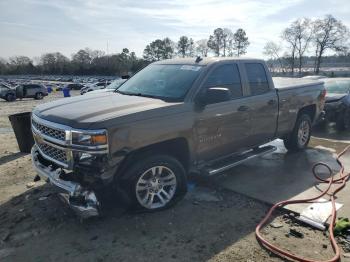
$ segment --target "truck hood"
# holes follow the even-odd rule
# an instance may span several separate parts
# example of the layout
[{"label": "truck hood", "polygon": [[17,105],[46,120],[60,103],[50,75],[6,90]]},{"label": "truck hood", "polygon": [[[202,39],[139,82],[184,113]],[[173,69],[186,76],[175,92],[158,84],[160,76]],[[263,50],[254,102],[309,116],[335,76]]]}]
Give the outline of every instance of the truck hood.
[{"label": "truck hood", "polygon": [[56,101],[43,104],[36,107],[33,112],[38,117],[52,122],[61,124],[76,128],[89,128],[98,126],[97,124],[109,119],[121,117],[141,112],[143,113],[164,107],[170,106],[174,103],[168,103],[158,99],[157,99],[124,95],[116,93],[105,92],[94,94],[61,99]]}]

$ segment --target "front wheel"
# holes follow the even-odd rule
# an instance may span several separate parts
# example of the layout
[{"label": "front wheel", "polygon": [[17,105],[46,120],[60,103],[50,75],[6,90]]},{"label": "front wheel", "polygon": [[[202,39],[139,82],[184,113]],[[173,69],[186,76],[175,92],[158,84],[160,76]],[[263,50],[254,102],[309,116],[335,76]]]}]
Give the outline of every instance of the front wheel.
[{"label": "front wheel", "polygon": [[306,148],[310,140],[311,136],[311,127],[312,129],[311,120],[308,114],[303,114],[298,117],[298,118],[292,132],[288,137],[284,139],[284,144],[287,149],[291,151],[296,151],[301,150]]},{"label": "front wheel", "polygon": [[35,94],[35,99],[37,100],[41,100],[43,98],[43,94],[39,92]]},{"label": "front wheel", "polygon": [[129,168],[126,175],[128,178],[126,182],[128,190],[129,198],[131,200],[134,207],[150,211],[156,211],[168,208],[173,205],[185,195],[187,189],[186,176],[185,171],[182,165],[178,160],[171,156],[163,155],[156,155],[141,160],[137,163]]}]

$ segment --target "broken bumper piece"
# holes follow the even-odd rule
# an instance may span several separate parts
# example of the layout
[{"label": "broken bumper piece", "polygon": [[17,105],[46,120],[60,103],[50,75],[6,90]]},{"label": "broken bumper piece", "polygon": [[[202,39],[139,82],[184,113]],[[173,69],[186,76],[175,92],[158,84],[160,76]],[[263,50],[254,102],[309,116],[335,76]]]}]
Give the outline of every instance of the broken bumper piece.
[{"label": "broken bumper piece", "polygon": [[35,145],[31,152],[33,166],[37,172],[39,176],[47,181],[61,189],[66,192],[60,194],[61,198],[80,216],[83,218],[86,218],[99,215],[99,209],[100,205],[98,200],[94,192],[83,187],[79,183],[72,181],[65,180],[61,177],[64,172],[61,168],[54,169],[51,165],[47,166],[40,162],[39,153]]}]

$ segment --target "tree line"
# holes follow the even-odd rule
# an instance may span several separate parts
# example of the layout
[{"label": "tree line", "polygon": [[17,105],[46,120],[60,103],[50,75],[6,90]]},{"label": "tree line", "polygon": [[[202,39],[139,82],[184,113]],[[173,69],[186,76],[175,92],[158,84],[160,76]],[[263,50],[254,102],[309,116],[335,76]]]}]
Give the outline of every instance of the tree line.
[{"label": "tree line", "polygon": [[249,44],[248,38],[245,31],[241,28],[237,29],[235,33],[230,29],[226,28],[216,28],[208,39],[203,39],[196,41],[187,36],[181,36],[177,42],[173,42],[170,38],[158,39],[147,45],[143,53],[143,58],[148,61],[158,61],[163,59],[167,59],[175,57],[192,57],[197,56],[206,57],[211,53],[216,56],[240,56],[246,54]]},{"label": "tree line", "polygon": [[207,57],[211,52],[216,56],[239,56],[245,54],[249,44],[248,37],[243,29],[238,29],[234,34],[229,28],[217,28],[209,38],[196,41],[187,36],[181,36],[176,43],[169,38],[159,39],[154,40],[145,47],[142,58],[137,57],[135,52],[131,52],[126,47],[120,53],[108,55],[104,52],[99,50],[93,50],[89,48],[82,49],[72,55],[70,59],[59,52],[42,54],[35,62],[27,56],[18,56],[10,57],[8,61],[4,59],[0,58],[0,75],[17,74],[55,74],[62,75],[66,74],[75,75],[121,75],[136,72],[150,63],[150,62],[177,57],[191,57],[198,56]]},{"label": "tree line", "polygon": [[[62,75],[66,74],[75,75],[121,75],[135,72],[152,62],[176,57],[215,56],[233,56],[238,57],[247,53],[247,49],[250,43],[244,29],[240,28],[234,31],[228,28],[216,28],[208,38],[197,40],[185,35],[174,41],[167,37],[163,39],[157,39],[146,45],[142,58],[137,57],[135,53],[126,48],[116,54],[107,54],[103,51],[86,48],[80,50],[69,58],[58,52],[44,54],[34,62],[28,56],[15,56],[6,60],[0,58],[0,74],[57,74]],[[315,73],[319,74],[320,66],[328,50],[344,56],[349,56],[349,42],[349,30],[342,22],[331,15],[327,15],[323,18],[313,20],[306,18],[300,18],[289,25],[280,35],[280,43],[269,41],[264,47],[264,55],[269,58],[268,64],[271,70],[280,70],[293,73],[298,70],[300,74],[306,61],[306,54],[314,53],[313,65]]]},{"label": "tree line", "polygon": [[269,65],[270,69],[274,70],[276,67],[284,72],[291,72],[293,75],[296,70],[301,75],[306,61],[310,62],[310,59],[307,60],[306,53],[313,53],[313,67],[314,73],[319,74],[321,65],[327,51],[332,51],[336,53],[341,57],[347,57],[348,62],[350,57],[349,52],[349,44],[348,40],[350,35],[349,30],[342,22],[331,15],[327,15],[323,18],[312,20],[308,18],[300,18],[291,23],[280,35],[281,42],[277,43],[272,41],[267,42],[264,48],[264,54],[270,58]]}]

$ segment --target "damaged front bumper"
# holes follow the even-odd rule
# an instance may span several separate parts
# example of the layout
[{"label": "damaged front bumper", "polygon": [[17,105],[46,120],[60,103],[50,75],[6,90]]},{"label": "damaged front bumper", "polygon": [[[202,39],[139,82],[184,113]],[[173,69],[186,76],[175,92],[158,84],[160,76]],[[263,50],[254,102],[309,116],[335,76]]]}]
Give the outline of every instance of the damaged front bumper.
[{"label": "damaged front bumper", "polygon": [[31,152],[33,166],[37,172],[39,176],[52,184],[66,192],[61,194],[60,194],[63,200],[68,203],[71,208],[83,218],[86,218],[99,215],[100,204],[96,196],[95,192],[84,187],[77,182],[63,179],[66,173],[62,168],[58,168],[53,165],[47,165],[43,163],[47,161],[40,161],[42,157],[36,145],[34,145]]}]

